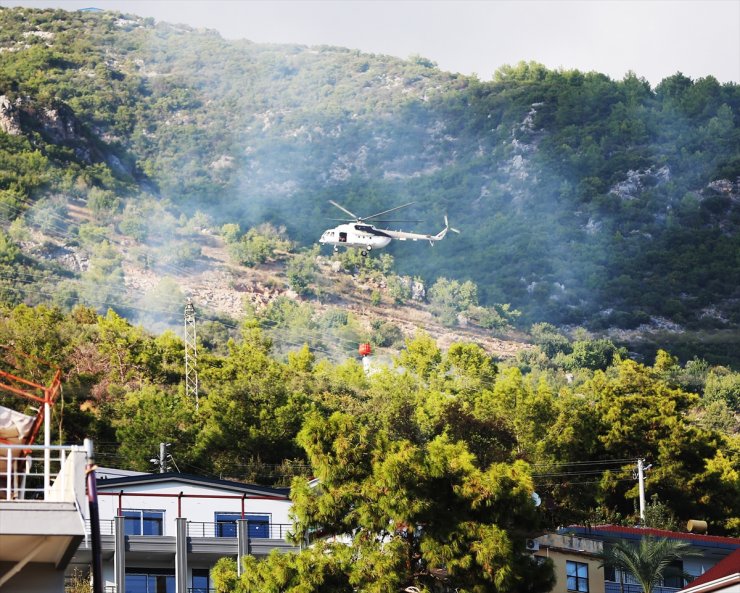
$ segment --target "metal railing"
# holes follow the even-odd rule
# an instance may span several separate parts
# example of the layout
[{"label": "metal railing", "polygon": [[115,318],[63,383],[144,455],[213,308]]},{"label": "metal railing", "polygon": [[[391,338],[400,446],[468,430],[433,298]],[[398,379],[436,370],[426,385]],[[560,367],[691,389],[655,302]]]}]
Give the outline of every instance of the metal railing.
[{"label": "metal railing", "polygon": [[[226,537],[237,538],[237,528],[235,523],[231,522],[188,522],[188,537]],[[274,539],[285,540],[289,533],[292,525],[275,523],[253,522],[248,522],[248,534],[250,539]]]},{"label": "metal railing", "polygon": [[[106,520],[100,519],[99,524],[100,536],[107,535],[115,535],[115,520]],[[85,520],[85,530],[87,534],[91,534],[91,524],[90,520]]]},{"label": "metal railing", "polygon": [[[188,587],[187,590],[188,593],[216,593],[217,590],[215,588],[193,587]],[[103,587],[103,593],[117,593],[117,587],[114,585],[107,585]]]},{"label": "metal railing", "polygon": [[[643,588],[638,584],[628,583],[620,584],[619,582],[605,581],[605,593],[643,593]],[[677,587],[655,586],[653,589],[653,593],[675,593],[681,590],[681,587]]]},{"label": "metal railing", "polygon": [[[188,528],[187,533],[189,537],[204,537],[237,538],[236,524],[229,522],[188,522]],[[248,534],[250,539],[271,539],[286,540],[292,525],[286,524],[255,522],[248,522]],[[115,520],[101,519],[99,523],[101,535],[115,535]],[[87,533],[91,533],[91,521],[85,520],[85,529]],[[155,535],[147,537],[160,537]]]},{"label": "metal railing", "polygon": [[[10,444],[2,442],[0,446],[0,499],[9,500],[62,500],[71,498],[70,489],[74,489],[76,478],[74,468],[64,467],[71,453],[79,452],[86,453],[86,447],[78,446]],[[77,472],[82,471],[77,467]]]}]

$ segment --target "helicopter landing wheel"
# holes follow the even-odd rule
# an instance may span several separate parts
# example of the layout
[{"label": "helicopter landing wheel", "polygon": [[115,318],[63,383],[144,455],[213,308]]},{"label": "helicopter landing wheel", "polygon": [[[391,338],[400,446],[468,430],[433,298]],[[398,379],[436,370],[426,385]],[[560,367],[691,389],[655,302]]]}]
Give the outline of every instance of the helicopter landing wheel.
[{"label": "helicopter landing wheel", "polygon": [[333,248],[333,252],[336,253],[338,253],[339,249],[338,250],[338,246],[334,246]]},{"label": "helicopter landing wheel", "polygon": [[361,256],[364,257],[366,257],[368,254],[368,252],[364,250],[361,251]]}]

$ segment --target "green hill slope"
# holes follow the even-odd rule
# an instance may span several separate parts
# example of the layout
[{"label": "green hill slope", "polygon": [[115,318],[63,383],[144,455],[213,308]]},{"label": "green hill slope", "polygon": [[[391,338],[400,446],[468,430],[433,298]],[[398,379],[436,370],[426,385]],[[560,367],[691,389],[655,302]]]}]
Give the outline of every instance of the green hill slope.
[{"label": "green hill slope", "polygon": [[[0,9],[0,196],[8,225],[22,213],[27,222],[85,243],[95,226],[109,228],[145,246],[171,233],[171,227],[143,214],[152,197],[175,213],[207,213],[215,225],[237,222],[242,229],[266,221],[285,226],[290,236],[304,245],[314,244],[334,213],[330,198],[363,215],[415,200],[407,216],[424,220],[417,230],[437,232],[445,214],[463,233],[430,249],[420,244],[391,246],[399,272],[432,281],[439,277],[475,281],[483,304],[508,302],[523,312],[522,321],[586,325],[594,329],[673,323],[692,331],[734,330],[740,321],[740,183],[740,88],[708,77],[694,81],[676,73],[653,89],[635,74],[616,82],[601,74],[548,70],[534,63],[502,68],[490,82],[443,72],[423,58],[407,61],[332,47],[277,46],[223,40],[216,34],[118,14]],[[97,218],[80,233],[77,223],[55,219],[73,199],[90,208]]]}]

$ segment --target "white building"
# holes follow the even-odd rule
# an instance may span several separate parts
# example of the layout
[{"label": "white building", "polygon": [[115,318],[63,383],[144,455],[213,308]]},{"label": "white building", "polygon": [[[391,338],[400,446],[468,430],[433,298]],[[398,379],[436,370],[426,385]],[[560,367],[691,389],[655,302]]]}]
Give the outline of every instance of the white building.
[{"label": "white building", "polygon": [[0,441],[0,593],[63,593],[65,572],[71,557],[85,534],[84,526],[89,513],[85,492],[85,473],[90,448],[17,444]]},{"label": "white building", "polygon": [[[273,549],[296,551],[298,547],[288,541],[290,500],[286,488],[272,488],[177,473],[138,474],[108,479],[109,471],[103,469],[97,482],[103,559],[103,571],[106,593],[206,593],[212,587],[209,572],[218,559],[225,556],[238,557],[248,554],[263,557]],[[76,570],[87,572],[91,561],[91,546],[89,541],[83,541],[71,562],[67,574]]]}]

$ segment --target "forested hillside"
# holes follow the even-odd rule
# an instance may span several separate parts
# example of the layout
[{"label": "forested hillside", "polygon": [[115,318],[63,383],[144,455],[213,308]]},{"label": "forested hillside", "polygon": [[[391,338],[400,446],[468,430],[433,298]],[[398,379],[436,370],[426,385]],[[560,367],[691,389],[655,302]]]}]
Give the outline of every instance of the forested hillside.
[{"label": "forested hillside", "polygon": [[[317,358],[307,347],[297,347],[284,358],[276,357],[269,339],[254,321],[244,323],[235,339],[200,347],[198,402],[183,393],[183,342],[170,332],[153,337],[111,312],[103,317],[81,307],[65,315],[58,310],[21,305],[0,319],[0,341],[33,356],[29,361],[3,349],[0,367],[44,383],[40,358],[63,369],[63,398],[53,414],[54,438],[77,443],[82,436],[95,438],[100,464],[148,471],[162,441],[169,443],[173,466],[183,472],[286,485],[292,482],[297,535],[309,535],[317,524],[325,535],[354,533],[353,545],[329,544],[304,551],[301,557],[274,558],[245,573],[257,584],[279,577],[320,584],[330,576],[393,590],[402,586],[430,586],[442,577],[451,587],[499,582],[497,590],[520,590],[548,590],[548,568],[532,566],[523,550],[528,537],[570,522],[635,524],[638,491],[634,472],[638,456],[651,466],[645,481],[649,499],[645,525],[679,530],[688,518],[708,520],[712,534],[740,534],[740,429],[737,416],[740,374],[696,360],[683,366],[662,350],[653,365],[636,364],[606,340],[568,341],[550,326],[537,327],[537,346],[505,362],[498,362],[477,345],[457,342],[443,351],[426,333],[409,340],[391,364],[367,373],[355,358],[337,365]],[[308,477],[320,477],[322,489],[308,488]],[[418,566],[403,562],[409,555],[419,558]],[[537,492],[543,503],[535,508],[531,494]],[[13,398],[1,397],[2,405],[13,405]],[[431,569],[449,567],[445,577]],[[352,562],[355,553],[366,562]]]},{"label": "forested hillside", "polygon": [[[276,46],[223,40],[215,33],[112,13],[19,10],[0,9],[0,191],[8,236],[4,240],[6,298],[18,300],[19,278],[68,305],[80,301],[102,307],[125,300],[123,282],[117,275],[122,251],[109,239],[112,231],[138,264],[190,265],[200,252],[181,231],[184,226],[238,224],[242,233],[262,221],[283,227],[296,246],[311,246],[337,212],[327,203],[330,198],[363,215],[414,200],[407,217],[424,219],[418,230],[437,232],[446,213],[462,233],[430,249],[418,243],[391,248],[399,275],[417,276],[431,286],[439,277],[476,283],[481,305],[507,303],[521,312],[520,325],[541,321],[604,329],[669,329],[683,359],[698,351],[728,362],[733,356],[740,313],[739,276],[740,143],[738,86],[708,77],[693,81],[678,73],[652,89],[636,72],[617,82],[597,73],[548,70],[534,63],[501,68],[490,82],[441,71],[421,56],[406,61],[333,47]],[[28,238],[28,227],[58,237],[70,257],[91,262],[59,272],[38,261],[38,252],[17,247]],[[65,272],[76,281],[58,284]]]}]

